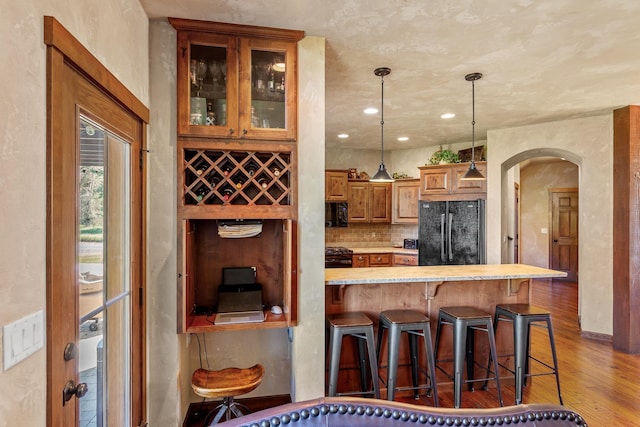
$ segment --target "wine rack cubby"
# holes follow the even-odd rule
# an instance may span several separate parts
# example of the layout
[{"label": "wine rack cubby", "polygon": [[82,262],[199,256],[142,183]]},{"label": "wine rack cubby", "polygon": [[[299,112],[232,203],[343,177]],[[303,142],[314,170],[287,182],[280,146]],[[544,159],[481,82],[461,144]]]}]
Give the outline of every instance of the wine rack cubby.
[{"label": "wine rack cubby", "polygon": [[283,152],[221,150],[210,149],[184,149],[183,168],[183,206],[218,205],[249,206],[253,205],[272,206],[289,206],[291,202],[291,174],[292,162],[291,153]]}]

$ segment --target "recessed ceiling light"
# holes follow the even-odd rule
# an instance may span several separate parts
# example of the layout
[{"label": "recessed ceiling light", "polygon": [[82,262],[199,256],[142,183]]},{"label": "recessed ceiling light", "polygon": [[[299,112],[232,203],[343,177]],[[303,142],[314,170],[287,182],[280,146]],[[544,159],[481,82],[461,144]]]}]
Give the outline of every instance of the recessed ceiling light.
[{"label": "recessed ceiling light", "polygon": [[349,137],[349,135],[345,133],[340,133],[342,134],[338,134],[338,138],[343,139],[345,139]]},{"label": "recessed ceiling light", "polygon": [[369,107],[364,110],[365,115],[366,114],[368,114],[370,115],[378,113],[378,109],[374,107]]},{"label": "recessed ceiling light", "polygon": [[443,119],[450,119],[455,117],[455,114],[453,113],[445,113],[440,116]]},{"label": "recessed ceiling light", "polygon": [[400,141],[408,141],[409,139],[408,137],[404,136],[402,137],[398,137],[397,140]]}]

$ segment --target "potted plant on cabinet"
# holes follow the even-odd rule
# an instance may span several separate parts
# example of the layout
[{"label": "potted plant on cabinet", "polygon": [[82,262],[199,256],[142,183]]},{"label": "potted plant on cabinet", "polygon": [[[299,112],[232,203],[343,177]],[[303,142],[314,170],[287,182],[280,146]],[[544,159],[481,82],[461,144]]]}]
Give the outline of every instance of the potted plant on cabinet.
[{"label": "potted plant on cabinet", "polygon": [[434,152],[429,160],[429,164],[433,165],[453,163],[459,163],[460,161],[458,154],[450,150],[444,150],[440,149],[439,151]]}]

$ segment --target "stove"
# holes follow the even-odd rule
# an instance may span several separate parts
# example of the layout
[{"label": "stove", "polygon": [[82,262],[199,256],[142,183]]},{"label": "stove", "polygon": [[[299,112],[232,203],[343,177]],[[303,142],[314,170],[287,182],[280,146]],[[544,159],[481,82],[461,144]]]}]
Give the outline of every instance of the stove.
[{"label": "stove", "polygon": [[343,247],[325,247],[325,268],[352,268],[352,257],[353,251],[347,248]]}]

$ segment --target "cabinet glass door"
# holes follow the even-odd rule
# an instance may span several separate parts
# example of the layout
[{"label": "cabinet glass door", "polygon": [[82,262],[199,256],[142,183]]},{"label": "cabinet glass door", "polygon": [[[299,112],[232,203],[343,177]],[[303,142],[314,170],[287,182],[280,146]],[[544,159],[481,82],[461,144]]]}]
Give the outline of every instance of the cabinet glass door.
[{"label": "cabinet glass door", "polygon": [[286,129],[285,103],[286,81],[285,75],[286,65],[284,52],[272,52],[260,50],[251,50],[251,128],[280,129]]},{"label": "cabinet glass door", "polygon": [[207,46],[192,44],[189,65],[190,101],[190,126],[225,126],[227,121],[227,51],[226,47]]},{"label": "cabinet glass door", "polygon": [[241,137],[257,139],[267,139],[296,140],[296,131],[295,108],[297,95],[296,84],[296,78],[295,43],[282,42],[258,39],[240,39],[241,59],[241,71],[240,120]]},{"label": "cabinet glass door", "polygon": [[178,35],[178,96],[179,102],[178,121],[179,134],[221,137],[235,137],[237,126],[237,59],[235,38],[214,35],[184,32]]}]

